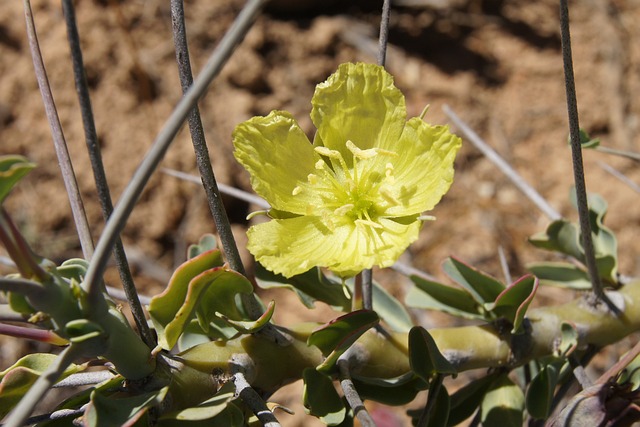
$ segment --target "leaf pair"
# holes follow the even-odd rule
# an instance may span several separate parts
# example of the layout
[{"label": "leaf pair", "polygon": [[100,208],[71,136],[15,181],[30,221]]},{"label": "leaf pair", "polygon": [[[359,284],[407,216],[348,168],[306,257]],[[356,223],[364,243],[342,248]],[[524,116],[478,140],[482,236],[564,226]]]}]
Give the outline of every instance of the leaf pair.
[{"label": "leaf pair", "polygon": [[452,280],[460,285],[462,289],[456,288],[422,278],[414,275],[410,277],[416,286],[408,293],[405,301],[407,305],[418,308],[432,309],[445,312],[459,317],[491,321],[500,318],[506,319],[513,326],[512,331],[514,333],[520,330],[528,307],[534,296],[538,286],[538,280],[532,276],[524,276],[508,286],[454,258],[448,258],[443,265],[443,269]]}]

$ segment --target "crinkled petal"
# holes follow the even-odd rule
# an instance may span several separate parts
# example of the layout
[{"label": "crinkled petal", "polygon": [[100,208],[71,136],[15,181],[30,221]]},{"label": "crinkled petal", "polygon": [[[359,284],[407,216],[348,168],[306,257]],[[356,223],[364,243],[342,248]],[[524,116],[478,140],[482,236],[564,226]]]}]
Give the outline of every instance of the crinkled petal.
[{"label": "crinkled petal", "polygon": [[326,267],[335,273],[344,276],[351,276],[375,265],[385,267],[392,265],[410,244],[417,239],[421,223],[416,219],[403,223],[388,219],[380,219],[381,229],[351,223],[338,226],[331,230],[325,226],[319,217],[304,216],[282,220],[274,220],[253,226],[248,231],[248,249],[264,267],[276,273],[289,277],[302,273],[316,266]]},{"label": "crinkled petal", "polygon": [[294,190],[298,187],[308,187],[307,176],[314,171],[314,165],[318,158],[313,149],[312,145],[293,117],[289,113],[282,111],[274,111],[265,117],[255,117],[237,126],[233,133],[234,154],[236,158],[247,170],[251,176],[251,183],[256,193],[264,198],[277,210],[303,215],[308,211],[308,206],[316,204],[318,195],[313,192]]},{"label": "crinkled petal", "polygon": [[400,138],[397,142],[396,150],[402,154],[396,158],[392,159],[393,169],[393,184],[386,184],[387,191],[400,203],[386,210],[385,215],[397,217],[413,215],[430,210],[436,205],[448,190],[452,182],[454,174],[454,163],[455,157],[461,145],[461,139],[450,132],[447,126],[437,126],[429,125],[419,118],[413,118],[408,121]]},{"label": "crinkled petal", "polygon": [[311,114],[312,120],[318,130],[314,145],[323,145],[330,149],[339,151],[350,167],[353,154],[345,147],[345,143],[350,140],[359,148],[364,150],[375,147],[386,149],[400,138],[406,119],[406,111],[404,95],[393,85],[393,77],[385,71],[383,67],[371,64],[357,63],[341,64],[336,73],[332,74],[327,81],[317,85],[312,101],[313,108]]}]

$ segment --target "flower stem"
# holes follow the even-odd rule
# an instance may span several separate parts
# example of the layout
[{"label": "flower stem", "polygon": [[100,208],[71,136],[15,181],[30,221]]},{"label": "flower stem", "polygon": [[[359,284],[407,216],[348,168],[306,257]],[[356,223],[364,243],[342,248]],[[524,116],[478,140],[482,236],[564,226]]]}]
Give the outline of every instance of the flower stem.
[{"label": "flower stem", "polygon": [[560,16],[562,52],[565,80],[565,85],[572,155],[573,167],[582,244],[586,263],[591,280],[593,291],[598,299],[602,300],[615,313],[621,312],[609,299],[605,294],[596,263],[589,213],[582,155],[582,148],[580,144],[580,133],[578,112],[574,77],[569,24],[569,13],[567,0],[560,0]]},{"label": "flower stem", "polygon": [[[87,149],[96,185],[97,193],[105,222],[113,211],[113,205],[100,150],[86,77],[76,20],[75,11],[72,0],[62,0],[63,12],[66,24],[76,88],[80,107]],[[148,325],[132,276],[121,239],[117,237],[114,244],[113,254],[120,276],[125,294],[137,327],[144,342],[152,349],[157,343]]]},{"label": "flower stem", "polygon": [[47,118],[50,124],[54,145],[62,175],[71,206],[73,215],[84,257],[88,260],[93,256],[94,246],[79,189],[58,115],[45,68],[38,41],[31,7],[30,0],[23,0],[28,40],[36,77],[43,101]]}]

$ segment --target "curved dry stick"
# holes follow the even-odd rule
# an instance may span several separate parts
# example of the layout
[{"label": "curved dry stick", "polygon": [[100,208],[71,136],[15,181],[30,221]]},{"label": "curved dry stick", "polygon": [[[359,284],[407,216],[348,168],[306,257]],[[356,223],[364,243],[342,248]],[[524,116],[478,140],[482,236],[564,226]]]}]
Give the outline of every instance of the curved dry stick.
[{"label": "curved dry stick", "polygon": [[[100,150],[85,71],[73,4],[73,0],[62,0],[62,6],[66,24],[75,80],[76,91],[78,96],[87,148],[96,186],[97,193],[105,222],[107,221],[113,210],[113,205]],[[157,342],[148,325],[132,276],[121,239],[118,236],[114,244],[113,254],[122,283],[125,295],[138,329],[143,340],[150,348],[154,348]]]},{"label": "curved dry stick", "polygon": [[176,107],[158,135],[149,151],[122,194],[121,198],[113,212],[96,247],[95,255],[90,265],[85,278],[88,288],[89,298],[93,299],[100,298],[97,290],[99,279],[106,267],[109,253],[116,238],[124,227],[143,189],[165,154],[168,148],[193,107],[203,95],[211,82],[219,73],[237,45],[248,31],[261,9],[266,4],[266,0],[251,0],[245,6],[230,29],[212,54],[201,73]]},{"label": "curved dry stick", "polygon": [[485,157],[501,170],[522,193],[534,203],[547,217],[553,221],[562,218],[561,214],[557,211],[528,183],[494,150],[473,131],[447,104],[442,108],[445,113],[453,123],[475,147],[483,153]]},{"label": "curved dry stick", "polygon": [[[199,170],[211,213],[220,239],[223,252],[230,268],[245,276],[246,274],[231,227],[225,207],[224,207],[209,155],[202,122],[197,104],[195,104],[189,114],[188,124]],[[176,60],[183,94],[185,94],[193,83],[184,17],[184,7],[183,0],[171,0],[171,13],[174,43],[176,52]],[[262,314],[262,310],[253,295],[242,294],[241,298],[243,305],[247,311],[250,318],[256,321]]]},{"label": "curved dry stick", "polygon": [[30,0],[23,0],[28,42],[38,84],[49,123],[60,168],[71,206],[74,220],[85,259],[89,260],[93,257],[94,246],[80,193],[59,119],[43,61],[40,50],[30,3]]},{"label": "curved dry stick", "polygon": [[588,205],[580,136],[579,120],[572,59],[568,4],[567,0],[560,0],[560,9],[561,39],[563,63],[565,78],[565,86],[570,135],[570,141],[578,211],[582,245],[584,250],[585,261],[591,280],[593,292],[601,301],[605,302],[610,309],[616,313],[620,312],[605,294],[596,263]]},{"label": "curved dry stick", "polygon": [[350,373],[350,363],[348,358],[343,358],[344,354],[342,355],[337,362],[340,373],[340,384],[343,390],[345,398],[363,427],[376,427],[375,423],[365,406],[353,383]]}]

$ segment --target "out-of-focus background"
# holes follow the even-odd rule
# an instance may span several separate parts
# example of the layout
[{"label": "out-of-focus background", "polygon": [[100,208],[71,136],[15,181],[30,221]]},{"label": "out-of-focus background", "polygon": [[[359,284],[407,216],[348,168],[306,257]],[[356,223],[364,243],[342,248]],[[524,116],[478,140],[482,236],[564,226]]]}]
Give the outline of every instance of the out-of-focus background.
[{"label": "out-of-focus background", "polygon": [[[406,97],[409,116],[417,116],[429,103],[428,122],[448,123],[442,107],[447,104],[506,159],[563,215],[576,218],[568,197],[572,179],[560,46],[557,0],[395,0],[392,9],[387,67]],[[314,87],[345,61],[375,62],[381,1],[364,0],[345,2],[279,0],[261,16],[199,105],[218,181],[250,191],[247,174],[232,157],[231,132],[237,124],[255,115],[267,115],[272,109],[290,110],[310,137],[314,131],[309,115]],[[76,2],[79,29],[103,157],[115,201],[181,95],[174,56],[168,0],[84,0]],[[38,253],[57,261],[81,255],[28,50],[21,2],[5,1],[0,9],[0,154],[23,154],[39,165],[8,198],[6,207]],[[450,191],[432,213],[438,220],[426,224],[419,240],[401,260],[441,278],[440,263],[450,254],[501,278],[498,249],[504,249],[513,276],[525,273],[525,263],[550,257],[527,244],[526,237],[545,228],[549,220],[466,140],[456,163],[456,178]],[[640,1],[589,0],[570,3],[574,59],[581,126],[608,147],[638,151],[640,72]],[[174,267],[184,260],[187,245],[197,241],[202,234],[215,231],[201,187],[157,172],[133,213],[123,236],[142,293],[152,295],[162,289]],[[99,237],[103,224],[84,142],[60,0],[33,0],[34,14],[45,63],[95,238]],[[585,152],[588,188],[610,202],[606,223],[618,234],[621,272],[631,276],[640,274],[638,230],[640,215],[639,195],[603,170],[602,161],[640,183],[638,163],[596,152]],[[197,73],[245,2],[240,0],[187,0],[185,7],[193,70]],[[278,299],[277,319],[285,324],[295,319],[322,320],[332,316],[326,310],[306,311],[291,295],[281,292],[265,296]],[[187,129],[182,130],[162,166],[196,174],[195,160]],[[240,246],[244,245],[245,216],[256,207],[224,197]],[[14,362],[19,354],[38,347],[2,340],[0,370]],[[375,273],[401,299],[409,284],[396,274]],[[423,325],[446,324],[448,318],[420,316]],[[560,298],[569,294],[541,291],[543,299]],[[106,280],[118,287],[118,274],[110,270]]]}]

